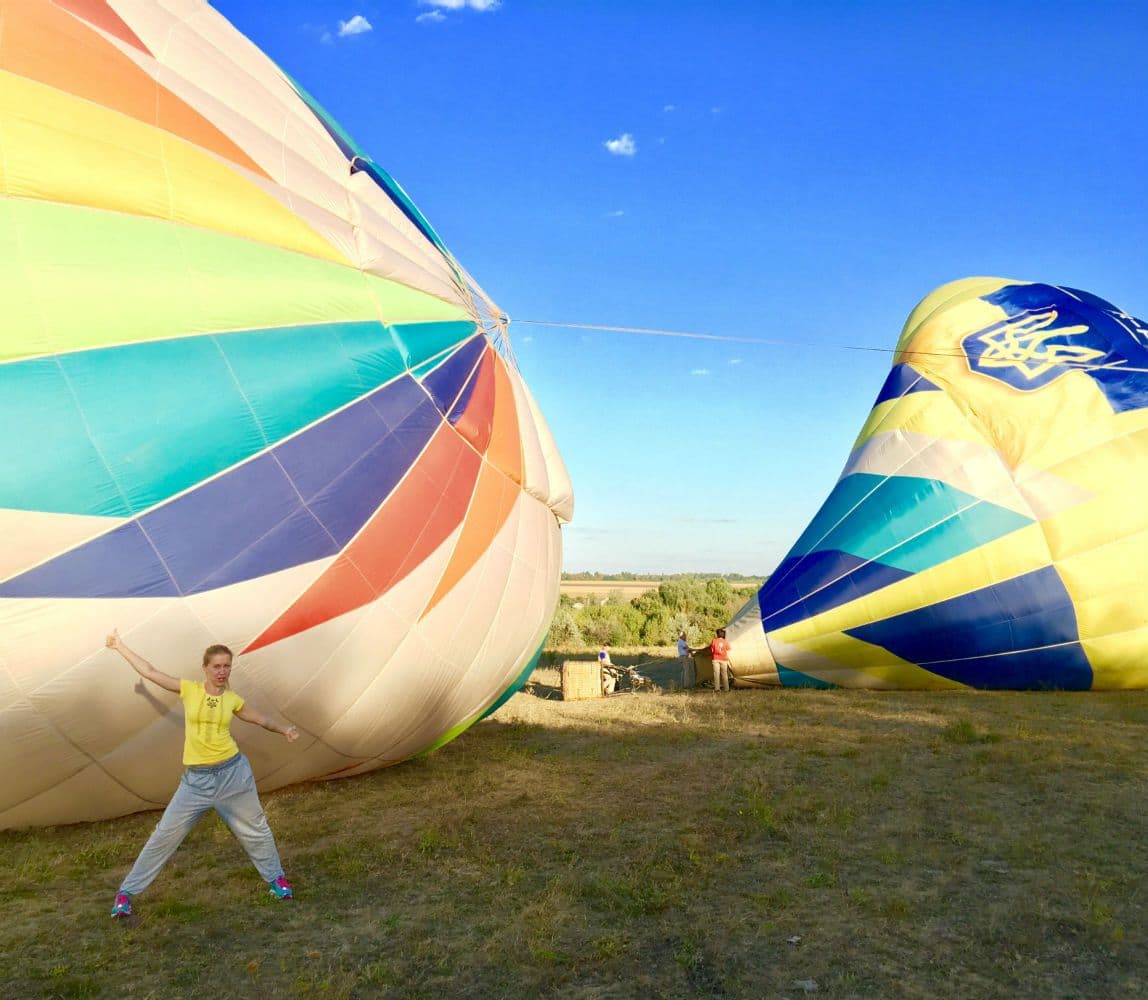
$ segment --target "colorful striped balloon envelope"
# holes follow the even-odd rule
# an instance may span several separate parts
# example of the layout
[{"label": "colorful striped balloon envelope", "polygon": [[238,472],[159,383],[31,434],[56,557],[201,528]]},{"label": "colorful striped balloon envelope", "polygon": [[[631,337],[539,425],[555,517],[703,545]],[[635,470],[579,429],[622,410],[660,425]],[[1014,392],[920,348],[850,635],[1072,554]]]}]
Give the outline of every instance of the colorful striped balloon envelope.
[{"label": "colorful striped balloon envelope", "polygon": [[5,0],[0,45],[0,283],[6,314],[0,350],[0,827],[110,817],[164,805],[178,773],[182,726],[177,698],[146,686],[102,644],[110,628],[164,671],[198,678],[201,649],[219,641],[237,650],[234,684],[246,699],[297,724],[303,739],[292,745],[254,728],[240,734],[263,788],[364,771],[425,753],[460,732],[514,691],[535,660],[558,597],[562,523],[573,511],[569,479],[546,426],[512,360],[502,317],[453,257],[408,196],[308,95],[203,0]]},{"label": "colorful striped balloon envelope", "polygon": [[732,673],[744,683],[814,686],[1087,690],[1148,687],[1148,326],[1093,294],[1057,286],[982,278],[950,283],[928,296],[908,318],[888,376],[834,490],[780,565],[730,626]]}]

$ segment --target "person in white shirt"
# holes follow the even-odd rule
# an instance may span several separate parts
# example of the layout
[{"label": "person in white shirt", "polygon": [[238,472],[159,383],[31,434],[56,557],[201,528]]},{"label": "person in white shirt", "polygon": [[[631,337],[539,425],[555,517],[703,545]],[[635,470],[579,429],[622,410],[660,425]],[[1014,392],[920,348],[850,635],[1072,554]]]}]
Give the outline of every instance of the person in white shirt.
[{"label": "person in white shirt", "polygon": [[598,656],[598,660],[601,671],[603,694],[613,694],[617,686],[617,678],[614,672],[609,650],[609,644],[605,642],[600,649]]}]

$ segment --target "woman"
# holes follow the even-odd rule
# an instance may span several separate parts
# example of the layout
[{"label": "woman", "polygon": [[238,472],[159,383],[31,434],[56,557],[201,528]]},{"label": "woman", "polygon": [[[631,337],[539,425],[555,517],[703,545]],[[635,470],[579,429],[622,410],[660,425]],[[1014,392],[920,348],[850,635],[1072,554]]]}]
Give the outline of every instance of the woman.
[{"label": "woman", "polygon": [[293,890],[285,877],[275,843],[260,803],[250,765],[229,732],[232,716],[285,736],[292,743],[300,736],[295,726],[282,727],[251,708],[228,685],[233,659],[231,651],[224,645],[210,645],[203,654],[204,682],[180,679],[160,671],[125,645],[116,630],[106,638],[106,646],[118,652],[142,677],[167,690],[178,693],[184,705],[185,731],[183,762],[186,768],[174,796],[117,893],[111,916],[120,918],[132,914],[132,898],[148,887],[205,811],[213,808],[222,816],[278,899],[293,899]]},{"label": "woman", "polygon": [[712,641],[710,647],[713,669],[713,675],[714,693],[724,690],[729,693],[731,675],[729,658],[730,644],[726,637],[726,631],[723,627],[716,630],[716,637]]}]

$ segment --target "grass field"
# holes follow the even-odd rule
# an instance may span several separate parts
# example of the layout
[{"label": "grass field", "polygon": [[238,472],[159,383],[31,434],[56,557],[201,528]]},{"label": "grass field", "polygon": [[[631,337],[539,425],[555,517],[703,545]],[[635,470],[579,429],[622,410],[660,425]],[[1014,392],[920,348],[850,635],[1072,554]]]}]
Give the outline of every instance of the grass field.
[{"label": "grass field", "polygon": [[[513,997],[757,997],[818,995],[837,997],[1122,997],[1148,994],[1144,835],[1148,694],[914,694],[801,691],[711,693],[695,691],[568,703],[519,694],[494,716],[431,757],[369,776],[284,791],[264,799],[299,898],[292,904],[274,903],[218,820],[204,820],[123,926],[106,916],[114,889],[157,818],[154,814],[77,827],[0,834],[0,994],[4,997],[136,996]],[[554,688],[556,671],[539,671],[538,690]]]}]

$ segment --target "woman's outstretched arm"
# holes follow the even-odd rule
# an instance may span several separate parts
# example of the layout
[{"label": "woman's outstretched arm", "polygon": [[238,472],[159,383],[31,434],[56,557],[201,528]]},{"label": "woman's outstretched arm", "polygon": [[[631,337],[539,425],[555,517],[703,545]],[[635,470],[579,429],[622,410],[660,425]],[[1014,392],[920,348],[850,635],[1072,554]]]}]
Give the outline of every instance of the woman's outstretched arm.
[{"label": "woman's outstretched arm", "polygon": [[127,647],[119,636],[118,630],[114,630],[106,637],[106,646],[118,652],[133,668],[142,677],[169,691],[180,693],[180,680],[159,670],[146,660]]},{"label": "woman's outstretched arm", "polygon": [[256,710],[245,704],[242,708],[235,712],[235,716],[244,721],[261,727],[271,732],[283,734],[289,742],[295,742],[299,737],[299,732],[294,725],[284,726],[275,722]]}]

